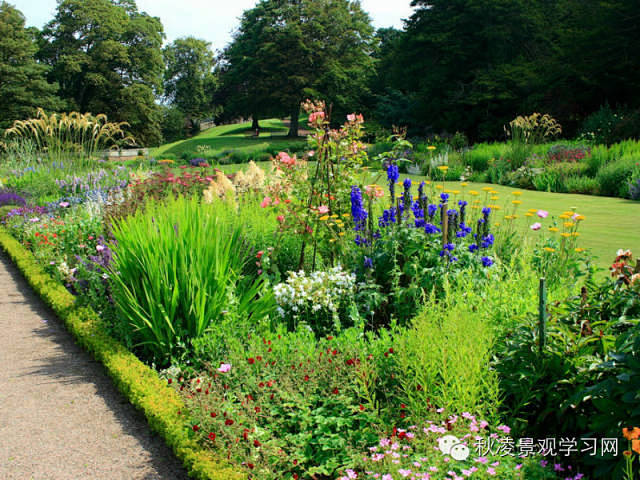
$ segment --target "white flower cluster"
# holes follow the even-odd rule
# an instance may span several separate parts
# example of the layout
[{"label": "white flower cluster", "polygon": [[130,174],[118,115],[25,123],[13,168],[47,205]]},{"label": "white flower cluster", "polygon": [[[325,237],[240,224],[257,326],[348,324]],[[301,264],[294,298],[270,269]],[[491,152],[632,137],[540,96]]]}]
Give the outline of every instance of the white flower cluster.
[{"label": "white flower cluster", "polygon": [[343,300],[353,293],[355,282],[355,275],[344,271],[338,266],[326,271],[314,272],[307,276],[304,271],[297,272],[290,272],[287,281],[279,284],[274,287],[275,298],[279,306],[278,310],[281,316],[285,316],[288,310],[295,315],[305,311],[317,312],[322,310],[336,314]]}]

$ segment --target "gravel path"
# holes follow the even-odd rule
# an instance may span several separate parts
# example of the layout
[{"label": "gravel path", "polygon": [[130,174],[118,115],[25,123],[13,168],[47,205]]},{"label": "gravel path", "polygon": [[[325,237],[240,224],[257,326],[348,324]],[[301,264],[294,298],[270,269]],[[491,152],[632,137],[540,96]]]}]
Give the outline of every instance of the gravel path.
[{"label": "gravel path", "polygon": [[0,251],[0,479],[15,479],[56,480],[97,479],[122,480],[143,479],[187,479],[186,471],[161,439],[151,433],[144,417],[119,394],[101,366],[77,345],[56,317],[32,291],[19,272]]}]

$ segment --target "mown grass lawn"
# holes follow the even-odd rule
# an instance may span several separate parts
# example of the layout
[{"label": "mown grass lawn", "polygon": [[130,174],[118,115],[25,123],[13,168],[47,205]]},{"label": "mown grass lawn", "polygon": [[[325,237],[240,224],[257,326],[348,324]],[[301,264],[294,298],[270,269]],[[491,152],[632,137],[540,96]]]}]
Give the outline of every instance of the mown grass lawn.
[{"label": "mown grass lawn", "polygon": [[285,137],[289,130],[280,119],[261,120],[260,136],[256,138],[249,136],[251,126],[250,122],[239,124],[223,125],[209,129],[192,138],[162,145],[150,153],[158,159],[164,154],[180,155],[185,152],[196,152],[198,146],[206,146],[210,148],[212,153],[218,153],[227,150],[234,150],[249,153],[257,151],[263,151],[268,148],[280,148],[285,149],[293,144],[305,144],[306,138],[293,139]]},{"label": "mown grass lawn", "polygon": [[[640,256],[640,202],[617,198],[572,194],[551,193],[518,189],[504,186],[482,183],[470,183],[463,189],[460,182],[444,182],[444,189],[467,192],[465,198],[469,200],[469,191],[476,190],[482,194],[477,198],[484,199],[483,187],[490,187],[498,192],[499,200],[488,202],[502,206],[511,205],[511,201],[517,198],[523,202],[518,207],[518,218],[513,220],[526,235],[535,236],[541,235],[542,231],[532,231],[529,227],[539,219],[545,228],[551,224],[551,216],[556,218],[564,212],[575,207],[577,213],[584,215],[586,219],[580,226],[579,246],[590,250],[597,265],[604,268],[609,268],[618,248],[630,249]],[[548,210],[550,216],[545,220],[541,220],[536,217],[524,217],[528,209]],[[247,166],[234,164],[221,167],[226,173],[232,173]],[[371,180],[383,185],[385,179],[382,174],[375,174]],[[415,185],[426,178],[409,174]],[[270,162],[259,162],[259,166],[266,170],[270,168]],[[511,193],[519,190],[523,194],[517,197]],[[407,175],[402,175],[399,182],[402,182]]]}]

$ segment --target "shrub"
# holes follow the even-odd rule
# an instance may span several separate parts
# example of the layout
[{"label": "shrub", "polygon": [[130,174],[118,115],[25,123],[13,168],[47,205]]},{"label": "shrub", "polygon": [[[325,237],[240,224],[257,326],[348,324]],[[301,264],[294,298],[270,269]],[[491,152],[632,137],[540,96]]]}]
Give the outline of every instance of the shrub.
[{"label": "shrub", "polygon": [[533,182],[537,190],[552,192],[565,193],[568,191],[567,182],[569,178],[574,177],[583,176],[588,169],[588,165],[583,163],[569,163],[565,162],[553,164],[545,168],[544,172],[533,178]]},{"label": "shrub", "polygon": [[258,152],[253,154],[253,160],[256,162],[267,162],[271,160],[272,156],[270,153],[266,152],[262,151],[264,152]]},{"label": "shrub", "polygon": [[604,195],[610,196],[629,197],[629,184],[635,167],[635,163],[639,160],[630,156],[622,156],[622,157],[604,166],[598,173],[596,177],[600,186],[600,193]]},{"label": "shrub", "polygon": [[224,225],[216,219],[214,207],[206,204],[200,205],[196,198],[189,200],[180,197],[176,199],[170,198],[163,204],[150,203],[145,210],[123,220],[116,220],[113,230],[115,241],[113,267],[113,298],[122,324],[118,330],[126,333],[125,340],[142,354],[143,358],[165,365],[178,350],[186,348],[209,329],[238,332],[240,321],[248,330],[274,308],[273,296],[264,290],[265,284],[261,279],[243,278],[240,273],[247,259],[244,245],[241,241],[241,226]]},{"label": "shrub", "polygon": [[607,104],[586,118],[581,128],[580,137],[586,140],[599,144],[611,145],[618,142],[633,138],[639,138],[640,132],[640,110],[630,111],[626,109],[614,110]]},{"label": "shrub", "polygon": [[574,177],[569,177],[565,183],[566,189],[568,193],[578,194],[582,194],[597,195],[600,187],[597,179],[586,176],[576,176]]},{"label": "shrub", "polygon": [[[622,438],[622,427],[640,424],[640,417],[637,411],[637,393],[640,383],[639,359],[640,331],[635,320],[640,314],[640,267],[631,267],[631,252],[621,250],[611,270],[621,275],[616,279],[597,282],[587,281],[580,295],[572,296],[549,307],[550,316],[546,326],[545,345],[541,349],[537,326],[537,316],[531,315],[516,328],[507,331],[504,340],[498,342],[498,351],[494,363],[504,395],[503,412],[518,435],[546,437],[580,436],[592,438]],[[593,477],[620,478],[624,459],[610,455],[592,457],[584,453],[577,456],[584,465],[596,466]]]}]

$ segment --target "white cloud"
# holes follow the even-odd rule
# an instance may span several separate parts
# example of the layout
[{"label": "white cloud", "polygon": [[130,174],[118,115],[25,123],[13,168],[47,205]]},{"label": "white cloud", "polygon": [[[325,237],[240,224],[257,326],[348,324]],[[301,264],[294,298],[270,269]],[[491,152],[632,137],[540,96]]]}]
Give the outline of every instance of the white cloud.
[{"label": "white cloud", "polygon": [[[254,6],[257,0],[137,0],[138,8],[160,18],[164,26],[168,41],[184,36],[190,35],[210,41],[214,49],[221,49],[231,40],[231,32],[238,26],[238,20],[243,11]],[[376,27],[402,27],[402,19],[408,18],[412,11],[409,0],[360,0],[364,10],[370,13]],[[56,6],[56,0],[8,0],[26,15],[27,24],[40,28],[53,17]]]}]

